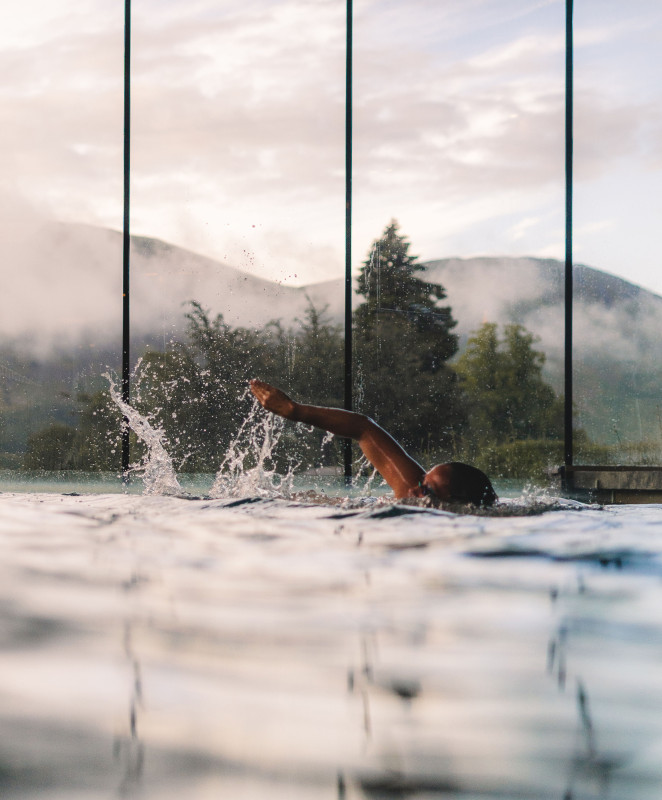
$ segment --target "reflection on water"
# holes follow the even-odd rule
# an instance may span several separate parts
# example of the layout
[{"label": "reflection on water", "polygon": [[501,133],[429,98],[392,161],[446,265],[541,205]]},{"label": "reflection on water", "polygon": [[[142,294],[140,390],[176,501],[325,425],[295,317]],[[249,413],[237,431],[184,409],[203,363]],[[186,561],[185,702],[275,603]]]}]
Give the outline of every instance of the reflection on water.
[{"label": "reflection on water", "polygon": [[0,493],[0,606],[2,610],[0,677],[0,793],[2,797],[291,798],[658,798],[662,784],[662,622],[662,509],[654,506],[595,509],[561,501],[534,515],[475,516],[357,499],[345,505],[258,498],[197,500],[124,494],[78,495]]},{"label": "reflection on water", "polygon": [[[124,650],[132,678],[128,714],[128,731],[121,735],[116,736],[113,746],[113,753],[116,760],[122,764],[123,774],[119,789],[121,796],[131,795],[133,789],[139,787],[142,779],[145,755],[144,750],[144,745],[138,734],[138,719],[142,704],[142,690],[141,667],[133,646],[133,628],[132,621],[126,620],[124,630]],[[128,592],[137,584],[132,580],[125,585]]]}]

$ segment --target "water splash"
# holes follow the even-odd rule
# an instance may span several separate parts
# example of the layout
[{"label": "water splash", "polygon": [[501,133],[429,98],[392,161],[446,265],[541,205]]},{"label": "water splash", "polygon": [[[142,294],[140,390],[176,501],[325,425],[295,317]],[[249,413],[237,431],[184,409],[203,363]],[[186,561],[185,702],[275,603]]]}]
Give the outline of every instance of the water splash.
[{"label": "water splash", "polygon": [[363,453],[353,462],[353,469],[354,477],[352,480],[352,485],[359,487],[362,481],[361,477],[367,472],[370,473],[363,484],[360,494],[364,497],[370,496],[375,480],[382,477],[375,467],[374,467]]},{"label": "water splash", "polygon": [[165,447],[164,440],[164,432],[162,428],[153,426],[146,417],[142,415],[134,408],[123,400],[113,377],[110,373],[104,373],[103,377],[108,380],[110,396],[121,411],[131,429],[136,435],[147,447],[147,452],[141,463],[131,467],[131,472],[143,472],[144,495],[181,495],[185,494],[177,479],[172,460]]},{"label": "water splash", "polygon": [[[284,475],[278,473],[272,456],[285,430],[285,422],[282,418],[264,411],[258,401],[253,397],[252,407],[242,423],[234,439],[227,448],[209,494],[214,498],[229,498],[257,496],[265,498],[293,497],[294,493],[293,483],[294,471],[298,465],[292,459]],[[177,478],[172,458],[167,451],[164,430],[130,404],[124,402],[118,389],[115,376],[104,372],[104,377],[108,380],[110,396],[122,413],[130,428],[146,446],[147,452],[140,463],[130,468],[132,473],[142,472],[145,495],[186,495]],[[248,388],[239,401],[245,400],[249,393]],[[140,361],[133,374],[138,375],[141,365]]]},{"label": "water splash", "polygon": [[235,439],[230,443],[219,469],[210,493],[214,498],[231,497],[257,496],[269,498],[289,496],[293,493],[293,473],[295,465],[291,464],[284,476],[277,473],[275,467],[268,465],[272,462],[272,454],[282,435],[285,427],[285,421],[281,418],[264,411],[255,397],[252,407],[242,423]]}]

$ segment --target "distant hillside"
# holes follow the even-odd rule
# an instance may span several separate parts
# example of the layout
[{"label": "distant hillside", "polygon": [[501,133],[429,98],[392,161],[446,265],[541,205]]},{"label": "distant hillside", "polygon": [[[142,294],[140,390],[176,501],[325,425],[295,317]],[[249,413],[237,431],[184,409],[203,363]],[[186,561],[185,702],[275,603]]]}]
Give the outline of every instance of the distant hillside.
[{"label": "distant hillside", "polygon": [[[119,350],[121,318],[121,234],[113,231],[81,225],[46,224],[26,239],[14,242],[4,258],[11,264],[12,283],[0,296],[0,343],[4,348],[14,342],[33,353],[55,350],[75,352],[74,361],[85,363],[84,351],[104,351],[107,364],[108,353]],[[654,354],[662,340],[662,298],[624,280],[586,266],[577,266],[574,317],[576,383],[575,396],[580,422],[603,441],[661,434],[662,420],[659,397],[662,379]],[[132,237],[131,268],[132,328],[136,353],[147,340],[160,347],[184,331],[186,303],[194,299],[232,325],[259,326],[278,318],[286,327],[303,316],[309,297],[318,308],[328,305],[329,316],[338,323],[343,320],[344,281],[341,277],[310,286],[292,287],[265,280],[156,239]],[[562,389],[564,270],[560,261],[531,258],[486,257],[466,259],[452,258],[428,262],[428,277],[445,286],[462,342],[485,321],[521,323],[537,335],[548,358],[547,372],[558,391]]]},{"label": "distant hillside", "polygon": [[[43,351],[84,342],[99,348],[120,336],[122,305],[122,235],[118,232],[90,226],[51,223],[42,225],[30,235],[7,245],[3,256],[12,276],[12,283],[0,296],[0,341],[20,341],[34,351]],[[132,330],[136,336],[154,335],[163,340],[184,327],[183,313],[189,300],[198,300],[215,313],[222,312],[227,322],[234,325],[262,325],[273,318],[291,321],[302,314],[306,306],[305,293],[309,291],[314,302],[321,303],[326,292],[324,284],[308,289],[285,286],[256,277],[221,263],[155,239],[132,236],[131,259],[131,314]]]},{"label": "distant hillside", "polygon": [[[574,400],[577,421],[595,440],[607,443],[631,442],[652,439],[662,442],[662,368],[654,357],[662,341],[662,298],[621,278],[578,264],[574,270],[575,283],[573,325]],[[547,354],[547,375],[559,393],[563,391],[564,296],[564,264],[555,260],[527,258],[477,258],[473,259],[445,259],[428,263],[429,275],[445,287],[463,339],[484,321],[520,323],[541,338],[538,347]]]},{"label": "distant hillside", "polygon": [[[564,335],[564,265],[556,260],[528,258],[475,258],[471,259],[445,259],[428,263],[429,275],[446,287],[449,301],[458,320],[458,330],[463,334],[478,327],[483,320],[519,322],[540,336],[546,352],[553,357],[561,354]],[[583,357],[606,354],[623,360],[647,357],[652,342],[659,341],[662,334],[662,298],[620,278],[583,265],[574,267],[574,340],[577,355]]]},{"label": "distant hillside", "polygon": [[[121,320],[122,292],[121,280],[122,241],[120,232],[83,225],[47,224],[4,254],[13,281],[0,295],[0,337],[30,339],[35,346],[51,346],[86,337],[100,345],[117,337]],[[132,327],[137,336],[148,333],[163,337],[182,328],[186,302],[195,299],[233,325],[260,326],[275,318],[288,325],[303,314],[309,297],[318,306],[328,305],[330,315],[339,323],[343,317],[344,277],[302,287],[287,286],[261,278],[156,239],[132,236],[131,265],[131,293]],[[559,353],[563,339],[563,265],[556,260],[528,258],[487,257],[466,259],[451,258],[428,262],[429,277],[445,286],[462,338],[485,321],[520,321],[539,335],[550,357]],[[662,298],[621,279],[589,267],[576,266],[575,323],[577,353],[608,353],[620,359],[637,359],[647,356],[653,343],[660,342]]]}]

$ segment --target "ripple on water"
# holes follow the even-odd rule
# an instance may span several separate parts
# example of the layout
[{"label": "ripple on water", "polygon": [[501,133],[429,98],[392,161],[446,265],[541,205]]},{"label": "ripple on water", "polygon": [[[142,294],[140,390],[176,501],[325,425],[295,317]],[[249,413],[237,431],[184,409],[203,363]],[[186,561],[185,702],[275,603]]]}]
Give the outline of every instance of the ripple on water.
[{"label": "ripple on water", "polygon": [[492,513],[456,513],[371,498],[333,499],[305,496],[190,499],[125,495],[78,496],[1,494],[0,499],[0,608],[3,618],[0,667],[0,788],[6,797],[133,795],[150,798],[379,797],[621,797],[657,800],[662,779],[661,580],[662,508],[590,508],[555,500],[529,514],[512,502]]}]

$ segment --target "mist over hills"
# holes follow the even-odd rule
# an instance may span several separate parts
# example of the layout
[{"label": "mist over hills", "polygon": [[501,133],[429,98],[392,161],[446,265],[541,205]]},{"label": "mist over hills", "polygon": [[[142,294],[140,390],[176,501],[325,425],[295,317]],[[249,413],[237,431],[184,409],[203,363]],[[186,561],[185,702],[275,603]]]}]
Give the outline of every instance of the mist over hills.
[{"label": "mist over hills", "polygon": [[[5,245],[5,256],[13,278],[2,294],[0,310],[0,341],[3,352],[10,346],[34,357],[73,350],[82,366],[84,350],[106,361],[119,352],[121,336],[122,280],[122,236],[116,231],[81,225],[45,223],[36,231],[17,232]],[[609,427],[616,416],[624,435],[635,437],[654,427],[662,430],[659,395],[662,372],[652,358],[662,340],[662,297],[588,265],[575,267],[574,351],[578,413],[581,421],[592,429]],[[131,322],[136,356],[146,343],[161,347],[184,332],[186,306],[195,299],[213,314],[222,313],[226,323],[257,328],[276,318],[287,327],[303,317],[309,299],[337,323],[343,322],[344,277],[308,286],[292,287],[269,281],[156,239],[133,236],[131,254]],[[564,326],[564,266],[558,260],[530,258],[482,257],[465,259],[449,258],[426,262],[428,279],[444,285],[463,347],[469,335],[484,322],[518,322],[539,337],[538,347],[547,354],[546,372],[557,391],[561,391]]]},{"label": "mist over hills", "polygon": [[[41,353],[83,344],[101,348],[118,341],[121,334],[122,297],[122,237],[119,232],[91,226],[43,222],[36,230],[17,232],[4,244],[5,263],[11,266],[11,280],[0,298],[0,339],[18,344],[28,352]],[[133,336],[164,339],[185,329],[185,305],[192,300],[198,300],[214,313],[222,312],[228,324],[261,326],[274,317],[289,321],[306,307],[305,289],[284,286],[255,276],[159,240],[135,236],[131,240],[131,323]],[[313,302],[320,302],[325,291],[323,286],[309,289]]]},{"label": "mist over hills", "polygon": [[[35,351],[68,345],[87,338],[98,346],[112,343],[120,333],[122,299],[122,238],[119,232],[82,225],[44,223],[40,229],[5,245],[5,258],[12,276],[3,292],[0,308],[0,335],[6,342],[19,340]],[[298,288],[273,282],[156,239],[132,236],[131,261],[131,329],[136,336],[168,336],[183,329],[186,304],[194,299],[232,325],[259,326],[278,318],[286,327],[302,317],[309,299],[318,307],[328,306],[328,315],[339,323],[343,319],[344,277]],[[484,321],[522,323],[541,338],[541,345],[551,359],[561,353],[563,338],[564,268],[560,261],[533,258],[483,257],[466,259],[448,258],[426,262],[427,277],[444,285],[457,324],[457,332],[464,339]],[[662,339],[662,297],[590,266],[575,266],[575,347],[577,355],[605,355],[622,360],[646,358],[652,345]]]}]

